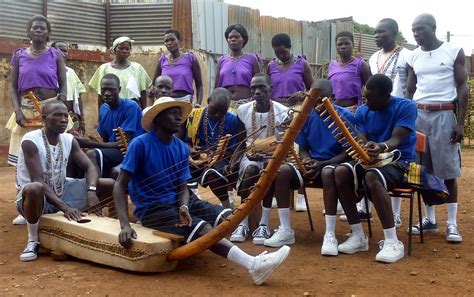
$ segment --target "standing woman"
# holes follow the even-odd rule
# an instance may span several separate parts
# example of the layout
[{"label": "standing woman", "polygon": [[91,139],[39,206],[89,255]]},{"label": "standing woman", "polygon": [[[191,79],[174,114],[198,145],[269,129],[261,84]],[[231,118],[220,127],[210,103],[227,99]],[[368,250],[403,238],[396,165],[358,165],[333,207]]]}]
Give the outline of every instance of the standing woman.
[{"label": "standing woman", "polygon": [[250,87],[250,83],[253,76],[261,71],[261,61],[255,54],[245,53],[243,50],[248,41],[248,33],[245,27],[240,24],[235,24],[229,26],[225,31],[225,37],[229,47],[230,53],[221,57],[218,62],[216,70],[215,88],[222,87],[226,88],[231,92],[232,96],[230,111],[234,112],[241,103],[245,103],[247,100],[239,101],[243,99],[251,99]]},{"label": "standing woman", "polygon": [[[38,128],[26,128],[27,121],[34,116],[34,106],[32,102],[24,96],[31,90],[43,105],[48,101],[58,99],[66,102],[67,97],[66,74],[64,59],[60,53],[55,49],[47,46],[51,29],[50,23],[45,16],[38,15],[33,17],[28,21],[27,28],[27,35],[31,41],[31,47],[17,49],[13,54],[11,59],[12,71],[11,83],[12,91],[12,100],[14,112],[7,123],[6,128],[11,130],[11,134],[8,158],[8,163],[15,166],[17,162],[22,137],[25,133]],[[72,127],[71,120],[68,129]]]},{"label": "standing woman", "polygon": [[109,73],[112,73],[119,77],[121,89],[119,96],[121,98],[126,98],[135,100],[140,105],[142,109],[146,107],[146,90],[152,81],[144,68],[139,64],[128,60],[131,52],[133,40],[128,37],[119,37],[113,41],[112,49],[115,55],[113,61],[103,64],[98,68],[89,82],[89,85],[100,95],[100,83],[103,76]]},{"label": "standing woman", "polygon": [[284,33],[279,33],[272,37],[272,46],[276,57],[271,60],[267,67],[267,72],[271,78],[272,86],[272,92],[271,96],[272,100],[276,101],[290,107],[296,105],[302,96],[297,96],[298,93],[307,90],[309,90],[313,81],[311,70],[309,65],[303,56],[294,56],[291,52],[291,40],[289,35]]},{"label": "standing woman", "polygon": [[334,104],[354,110],[358,106],[362,104],[362,88],[370,76],[370,72],[368,64],[363,59],[352,56],[354,38],[351,32],[343,31],[336,34],[336,50],[340,58],[330,62],[328,69],[328,78],[332,83],[335,101]]},{"label": "standing woman", "polygon": [[[170,29],[166,31],[165,30],[164,41],[167,51],[163,53],[157,64],[154,76],[153,81],[159,76],[166,75],[172,78],[173,82],[173,97],[178,100],[182,99],[187,100],[192,104],[195,102],[200,105],[202,103],[203,91],[203,87],[201,70],[199,62],[192,52],[186,49],[180,48],[181,35],[178,30]],[[194,98],[193,79],[196,86],[196,100]]]}]

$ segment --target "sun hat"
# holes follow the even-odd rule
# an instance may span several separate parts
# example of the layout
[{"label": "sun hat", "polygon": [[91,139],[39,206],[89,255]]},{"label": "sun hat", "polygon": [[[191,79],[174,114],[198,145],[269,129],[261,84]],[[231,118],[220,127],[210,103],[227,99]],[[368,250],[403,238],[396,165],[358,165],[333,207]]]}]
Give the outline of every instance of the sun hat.
[{"label": "sun hat", "polygon": [[181,108],[182,115],[181,116],[181,122],[184,123],[192,109],[192,107],[190,103],[183,101],[178,101],[170,97],[162,97],[157,99],[152,106],[148,107],[143,110],[143,116],[141,121],[143,129],[148,132],[154,129],[153,121],[158,114],[165,110],[173,107],[177,107]]}]

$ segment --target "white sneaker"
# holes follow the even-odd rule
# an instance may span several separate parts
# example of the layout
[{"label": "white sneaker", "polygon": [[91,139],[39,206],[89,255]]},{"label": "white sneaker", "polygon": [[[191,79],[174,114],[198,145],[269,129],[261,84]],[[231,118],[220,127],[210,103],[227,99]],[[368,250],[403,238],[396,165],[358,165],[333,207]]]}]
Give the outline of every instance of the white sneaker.
[{"label": "white sneaker", "polygon": [[388,263],[393,263],[404,257],[404,246],[402,242],[398,240],[388,239],[390,240],[382,240],[379,242],[379,246],[381,250],[376,256],[376,261],[378,261]]},{"label": "white sneaker", "polygon": [[21,254],[20,255],[20,260],[25,262],[28,261],[33,261],[37,259],[37,254],[39,250],[40,246],[40,243],[36,241],[28,241],[28,242],[25,248]]},{"label": "white sneaker", "polygon": [[273,196],[271,208],[278,208],[278,206],[277,199],[274,197]]},{"label": "white sneaker", "polygon": [[21,215],[18,215],[17,217],[12,220],[12,224],[15,225],[25,225],[27,222],[25,218]]},{"label": "white sneaker", "polygon": [[455,243],[459,243],[462,242],[462,237],[459,232],[457,226],[458,225],[450,224],[448,223],[447,227],[446,236],[446,240],[449,242]]},{"label": "white sneaker", "polygon": [[271,234],[269,229],[267,225],[262,224],[257,227],[252,234],[253,240],[253,244],[259,245],[263,245],[265,240],[269,238],[270,238]]},{"label": "white sneaker", "polygon": [[334,233],[333,232],[329,232],[324,235],[323,242],[321,249],[321,255],[330,256],[337,256],[338,254],[338,243]]},{"label": "white sneaker", "polygon": [[400,214],[393,214],[395,226],[396,228],[400,228],[402,224],[402,222]]},{"label": "white sneaker", "polygon": [[287,257],[289,255],[290,247],[286,246],[282,246],[278,251],[271,253],[264,252],[255,257],[255,263],[253,268],[249,270],[249,272],[256,285],[261,285],[272,273]]},{"label": "white sneaker", "polygon": [[265,246],[274,247],[280,247],[284,245],[293,244],[295,243],[295,237],[294,232],[291,228],[291,230],[284,229],[280,227],[279,227],[271,237],[263,241]]},{"label": "white sneaker", "polygon": [[298,212],[305,212],[307,211],[307,207],[306,202],[304,196],[304,194],[298,194],[296,195],[295,204],[295,211]]},{"label": "white sneaker", "polygon": [[249,230],[248,226],[247,226],[240,224],[234,231],[231,235],[230,240],[232,242],[244,242],[248,236]]},{"label": "white sneaker", "polygon": [[336,214],[339,215],[344,215],[345,213],[343,208],[339,200],[338,201],[337,206],[337,210]]},{"label": "white sneaker", "polygon": [[353,254],[357,252],[364,251],[368,251],[369,248],[367,236],[363,235],[357,235],[353,233],[351,233],[348,239],[343,243],[338,245],[338,251],[342,253],[349,254]]}]

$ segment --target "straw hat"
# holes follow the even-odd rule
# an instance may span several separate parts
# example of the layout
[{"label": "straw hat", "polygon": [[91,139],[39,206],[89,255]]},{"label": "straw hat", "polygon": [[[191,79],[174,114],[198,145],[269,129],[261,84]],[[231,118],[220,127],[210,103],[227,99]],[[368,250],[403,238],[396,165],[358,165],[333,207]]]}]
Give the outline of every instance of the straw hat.
[{"label": "straw hat", "polygon": [[170,97],[162,97],[157,99],[152,106],[148,107],[143,110],[143,116],[141,122],[143,129],[148,132],[154,129],[153,121],[156,116],[160,113],[165,110],[173,107],[177,107],[181,108],[182,115],[181,116],[181,122],[184,123],[192,109],[192,107],[190,103],[183,101],[178,101]]}]

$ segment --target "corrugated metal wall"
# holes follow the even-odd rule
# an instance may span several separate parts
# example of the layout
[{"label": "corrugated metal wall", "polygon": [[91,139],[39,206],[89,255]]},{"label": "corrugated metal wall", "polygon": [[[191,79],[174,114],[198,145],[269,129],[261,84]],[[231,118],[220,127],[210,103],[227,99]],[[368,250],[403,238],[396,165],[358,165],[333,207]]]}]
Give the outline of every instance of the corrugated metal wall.
[{"label": "corrugated metal wall", "polygon": [[331,33],[331,23],[327,21],[322,21],[320,22],[302,22],[302,51],[306,56],[308,61],[318,64],[322,64],[331,60],[331,39],[330,41]]},{"label": "corrugated metal wall", "polygon": [[248,32],[249,36],[249,40],[244,51],[261,54],[261,34],[260,30],[261,26],[260,21],[260,14],[259,10],[249,8],[235,5],[229,5],[228,10],[228,20],[229,24],[241,24],[245,26]]},{"label": "corrugated metal wall", "polygon": [[28,39],[26,31],[26,27],[29,19],[34,15],[41,15],[43,7],[41,0],[22,2],[20,9],[19,1],[5,0],[7,1],[0,1],[0,36],[23,39]]},{"label": "corrugated metal wall", "polygon": [[64,1],[60,0],[52,1],[48,1],[48,18],[52,25],[52,29],[51,40],[64,40],[68,42],[87,45],[105,46],[105,8],[104,4],[98,3],[90,3],[74,1]]},{"label": "corrugated metal wall", "polygon": [[269,59],[275,56],[271,44],[271,40],[274,35],[278,33],[287,33],[291,37],[292,51],[294,54],[301,55],[302,53],[301,26],[300,22],[295,20],[284,18],[276,18],[268,16],[260,16],[261,34],[261,54],[263,58]]},{"label": "corrugated metal wall", "polygon": [[135,45],[159,45],[163,44],[163,38],[165,30],[171,28],[172,20],[172,3],[156,3],[152,4],[112,4],[110,8],[110,32],[112,40],[120,36],[128,36],[136,41]]},{"label": "corrugated metal wall", "polygon": [[192,27],[192,9],[191,0],[173,0],[173,6],[172,27],[180,32],[181,36],[181,46],[187,48],[193,48],[192,40],[193,36]]},{"label": "corrugated metal wall", "polygon": [[224,35],[225,30],[228,26],[228,4],[209,0],[192,0],[193,30],[193,48],[199,49],[203,49],[210,52],[222,54],[227,52],[227,44]]}]

